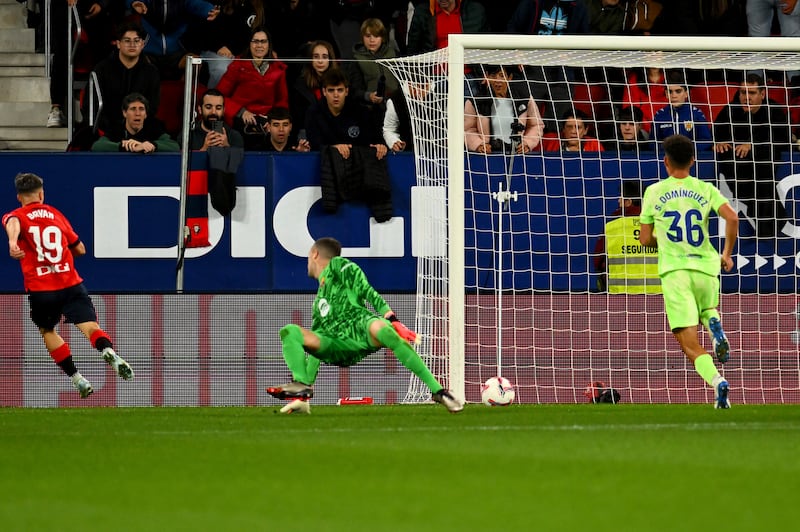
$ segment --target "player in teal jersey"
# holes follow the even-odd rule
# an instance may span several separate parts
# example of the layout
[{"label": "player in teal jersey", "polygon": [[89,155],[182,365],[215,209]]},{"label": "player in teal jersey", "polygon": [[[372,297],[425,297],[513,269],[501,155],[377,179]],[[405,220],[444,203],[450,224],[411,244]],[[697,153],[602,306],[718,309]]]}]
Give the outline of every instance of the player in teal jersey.
[{"label": "player in teal jersey", "polygon": [[[738,216],[716,187],[692,176],[690,171],[694,161],[694,146],[686,136],[672,135],[664,141],[665,156],[664,163],[670,177],[648,187],[645,192],[640,220],[640,242],[646,246],[658,246],[659,275],[662,281],[664,303],[670,327],[687,358],[694,363],[696,371],[715,391],[715,408],[729,408],[729,385],[717,370],[710,354],[706,353],[698,341],[697,326],[699,322],[709,329],[715,353],[720,364],[728,360],[729,344],[722,328],[718,311],[720,266],[729,272],[734,265],[731,256],[738,232]],[[712,246],[708,233],[709,215],[713,209],[725,220],[725,241],[721,256]]]},{"label": "player in teal jersey", "polygon": [[[269,394],[280,399],[294,399],[280,411],[286,413],[311,411],[307,400],[313,396],[313,387],[321,361],[342,367],[351,366],[383,347],[391,349],[400,362],[424,382],[431,391],[433,400],[442,404],[451,412],[463,410],[463,404],[444,389],[410,344],[416,340],[416,334],[402,324],[380,294],[371,286],[361,268],[355,263],[341,256],[341,245],[335,238],[325,237],[318,240],[312,245],[308,257],[308,276],[320,281],[313,307],[313,321],[311,330],[292,324],[284,326],[280,331],[284,359],[292,374],[292,382],[266,389]],[[375,312],[366,307],[364,303],[369,303]]]}]

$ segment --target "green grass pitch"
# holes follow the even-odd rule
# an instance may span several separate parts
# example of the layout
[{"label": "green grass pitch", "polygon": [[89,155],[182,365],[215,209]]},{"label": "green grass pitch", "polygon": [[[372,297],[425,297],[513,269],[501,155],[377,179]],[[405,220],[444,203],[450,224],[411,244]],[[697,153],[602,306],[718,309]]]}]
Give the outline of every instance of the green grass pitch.
[{"label": "green grass pitch", "polygon": [[800,487],[800,407],[795,405],[736,405],[729,411],[716,411],[709,405],[515,405],[505,409],[470,405],[459,415],[451,415],[438,405],[392,406],[312,406],[312,415],[277,415],[274,408],[186,408],[0,409],[0,531],[177,531],[224,530],[362,531],[583,530],[636,531],[659,530],[797,530],[800,513],[796,502]]}]

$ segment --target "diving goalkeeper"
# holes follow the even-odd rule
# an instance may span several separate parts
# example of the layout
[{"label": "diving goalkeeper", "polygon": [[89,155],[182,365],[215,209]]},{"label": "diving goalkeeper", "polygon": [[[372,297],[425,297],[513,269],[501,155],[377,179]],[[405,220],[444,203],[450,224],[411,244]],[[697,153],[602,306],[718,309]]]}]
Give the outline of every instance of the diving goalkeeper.
[{"label": "diving goalkeeper", "polygon": [[[308,401],[313,395],[313,387],[321,362],[344,367],[351,366],[383,347],[390,348],[401,363],[424,382],[432,392],[432,399],[454,413],[463,410],[463,404],[444,389],[410,344],[416,340],[416,334],[402,324],[380,294],[370,285],[359,265],[341,256],[342,245],[334,238],[326,237],[316,240],[308,253],[308,276],[319,281],[319,288],[312,309],[313,321],[311,330],[290,323],[280,330],[283,355],[292,376],[292,382],[266,389],[269,394],[279,399],[293,399],[280,410],[284,413],[310,412]],[[376,312],[365,307],[368,302]]]}]

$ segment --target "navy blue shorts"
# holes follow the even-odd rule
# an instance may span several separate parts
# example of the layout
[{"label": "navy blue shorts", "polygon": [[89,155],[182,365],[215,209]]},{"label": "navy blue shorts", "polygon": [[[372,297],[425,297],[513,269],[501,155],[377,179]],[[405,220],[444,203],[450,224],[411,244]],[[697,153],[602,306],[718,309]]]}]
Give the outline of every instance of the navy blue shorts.
[{"label": "navy blue shorts", "polygon": [[41,329],[52,330],[60,321],[63,314],[66,322],[77,324],[87,322],[97,322],[96,311],[84,285],[81,283],[72,287],[55,291],[29,292],[28,296],[30,307],[30,316],[35,325]]}]

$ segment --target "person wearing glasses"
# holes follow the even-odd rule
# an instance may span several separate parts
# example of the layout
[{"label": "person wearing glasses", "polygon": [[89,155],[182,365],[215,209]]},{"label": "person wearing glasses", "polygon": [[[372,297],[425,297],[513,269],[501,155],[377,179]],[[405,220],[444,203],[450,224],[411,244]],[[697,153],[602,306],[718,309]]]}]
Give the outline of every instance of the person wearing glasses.
[{"label": "person wearing glasses", "polygon": [[666,76],[666,95],[669,103],[658,111],[654,117],[653,132],[656,142],[661,143],[665,139],[674,134],[682,135],[694,141],[697,152],[712,150],[713,146],[712,135],[709,121],[702,111],[689,102],[689,93],[684,74],[679,71],[669,71]]},{"label": "person wearing glasses", "polygon": [[[208,89],[215,88],[233,60],[248,49],[252,29],[264,27],[267,22],[265,0],[222,0],[219,15],[212,21],[196,18],[191,20],[187,31],[182,40],[185,48],[204,59],[204,66],[208,72],[208,79],[205,84]],[[273,13],[270,13],[270,23],[274,24]]]},{"label": "person wearing glasses", "polygon": [[[225,117],[226,122],[245,135],[245,149],[257,149],[265,134],[268,115],[273,107],[289,107],[286,73],[286,65],[282,62],[274,59],[270,35],[264,28],[255,28],[251,33],[249,49],[237,60],[231,63],[216,87],[226,98]],[[252,136],[253,145],[249,145],[247,136]]]},{"label": "person wearing glasses", "polygon": [[[142,26],[135,22],[127,22],[118,28],[116,44],[117,50],[107,58],[98,63],[94,70],[97,76],[100,91],[103,101],[103,107],[96,121],[99,130],[106,131],[119,121],[119,112],[124,96],[135,92],[141,94],[148,100],[151,115],[155,116],[158,110],[160,99],[160,78],[158,69],[141,55],[147,35]],[[84,115],[88,116],[88,109],[84,109]]]}]

